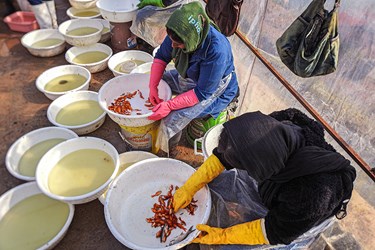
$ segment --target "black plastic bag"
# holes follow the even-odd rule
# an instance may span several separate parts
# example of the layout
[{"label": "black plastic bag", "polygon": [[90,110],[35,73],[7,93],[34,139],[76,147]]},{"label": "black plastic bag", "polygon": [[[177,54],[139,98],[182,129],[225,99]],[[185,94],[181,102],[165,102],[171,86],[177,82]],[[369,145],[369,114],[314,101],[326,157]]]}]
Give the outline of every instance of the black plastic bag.
[{"label": "black plastic bag", "polygon": [[294,21],[276,42],[277,51],[282,61],[292,72],[301,77],[309,77],[329,74],[335,71],[337,67],[339,50],[338,17],[337,11],[340,0],[335,0],[335,6],[331,12],[324,9],[325,0],[313,0],[306,10]]}]

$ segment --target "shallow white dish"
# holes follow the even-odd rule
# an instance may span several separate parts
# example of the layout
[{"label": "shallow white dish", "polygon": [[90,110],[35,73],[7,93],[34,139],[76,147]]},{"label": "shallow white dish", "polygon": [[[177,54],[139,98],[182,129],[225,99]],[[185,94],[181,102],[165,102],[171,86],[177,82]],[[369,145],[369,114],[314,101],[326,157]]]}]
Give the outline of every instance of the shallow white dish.
[{"label": "shallow white dish", "polygon": [[[130,164],[138,162],[146,159],[157,158],[159,157],[149,152],[143,151],[129,151],[127,152],[122,153],[119,155],[120,159],[120,166],[117,176],[128,167],[129,167],[128,164]],[[106,196],[106,192],[99,197],[99,201],[104,205],[105,200]]]},{"label": "shallow white dish", "polygon": [[[177,229],[173,230],[165,243],[161,243],[159,238],[155,237],[156,233],[161,228],[153,228],[145,219],[153,216],[151,209],[154,203],[157,203],[157,199],[150,196],[159,190],[165,195],[168,191],[170,185],[181,187],[185,182],[194,172],[194,168],[183,162],[174,159],[166,158],[159,158],[144,160],[134,164],[125,170],[117,177],[109,188],[105,202],[104,209],[105,218],[110,230],[117,240],[126,246],[132,249],[177,249],[186,245],[190,242],[200,233],[197,229],[180,242],[168,247],[169,242],[184,231]],[[187,229],[198,224],[205,224],[209,218],[211,206],[211,197],[207,185],[195,194],[194,199],[197,200],[197,208],[194,215],[189,215],[185,209],[181,209],[177,213],[186,223]]]},{"label": "shallow white dish", "polygon": [[47,118],[53,125],[69,129],[73,131],[79,135],[82,135],[90,133],[98,129],[104,123],[106,114],[104,110],[102,114],[96,119],[85,124],[73,126],[65,125],[61,124],[56,121],[56,117],[61,110],[68,105],[73,103],[79,101],[87,100],[98,101],[98,93],[91,91],[78,91],[74,92],[71,92],[59,97],[50,104],[47,110]]},{"label": "shallow white dish", "polygon": [[[38,186],[44,194],[54,199],[73,204],[79,204],[86,203],[98,198],[106,190],[108,186],[116,176],[120,163],[118,152],[114,146],[108,142],[102,139],[94,137],[79,137],[61,143],[54,147],[43,156],[38,165],[36,173],[36,179]],[[62,158],[71,153],[82,149],[97,149],[106,152],[112,159],[115,165],[114,171],[107,181],[94,190],[85,194],[74,196],[63,196],[52,193],[49,187],[48,182],[49,175],[51,171]]]},{"label": "shallow white dish", "polygon": [[[104,44],[99,43],[95,43],[97,44],[87,46],[79,47],[70,47],[65,54],[65,59],[71,64],[78,65],[86,68],[87,69],[92,73],[96,73],[105,70],[108,66],[108,61],[112,55],[113,53],[112,49],[108,46]],[[104,59],[100,61],[92,63],[84,64],[77,63],[73,62],[73,59],[77,56],[83,53],[90,52],[94,52],[96,51],[103,52],[107,54],[108,56]]]},{"label": "shallow white dish", "polygon": [[[146,74],[134,73],[135,74],[130,74],[118,76],[110,80],[103,84],[98,93],[99,103],[103,110],[105,110],[111,119],[120,125],[131,127],[139,127],[149,125],[155,121],[146,118],[153,113],[144,104],[149,95],[149,88],[148,86],[150,74]],[[142,114],[140,115],[133,114],[129,115],[118,114],[108,109],[108,106],[123,93],[132,92],[137,90],[141,90],[144,99],[140,98],[138,94],[133,98],[129,100],[133,108],[138,108],[142,110]],[[172,93],[168,84],[162,79],[158,87],[159,93],[159,97],[164,100],[168,100],[171,99]]]},{"label": "shallow white dish", "polygon": [[[154,61],[153,60],[153,56],[145,52],[137,50],[128,50],[126,51],[118,52],[111,57],[108,62],[108,66],[114,75],[115,76],[123,75],[128,74],[115,69],[117,65],[118,65],[127,61],[137,60],[142,61],[146,63]],[[133,67],[131,67],[127,70],[130,72],[138,66],[134,63]],[[137,72],[140,73],[145,73],[143,72]]]},{"label": "shallow white dish", "polygon": [[69,0],[69,2],[74,8],[81,9],[86,9],[95,7],[96,5],[97,0]]},{"label": "shallow white dish", "polygon": [[8,150],[6,155],[5,162],[7,169],[13,176],[19,179],[27,181],[31,181],[35,180],[35,176],[27,176],[20,173],[19,166],[20,161],[25,152],[35,145],[44,141],[52,139],[66,139],[66,140],[79,137],[78,135],[69,129],[57,127],[46,127],[34,130],[24,135],[15,141]]},{"label": "shallow white dish", "polygon": [[[60,65],[62,66],[57,66],[49,69],[43,72],[36,80],[36,86],[39,91],[45,94],[45,96],[51,100],[54,100],[59,97],[69,92],[83,90],[88,90],[91,79],[91,73],[85,68],[81,66],[75,65]],[[87,79],[83,84],[76,88],[68,91],[58,92],[54,92],[46,90],[45,89],[46,84],[55,78],[70,74],[75,74],[83,76]]]},{"label": "shallow white dish", "polygon": [[[175,65],[173,61],[172,61],[166,66],[166,70],[171,70],[175,69]],[[160,48],[160,46],[159,46],[155,48],[152,53],[153,57],[155,57],[157,52]]]},{"label": "shallow white dish", "polygon": [[[204,137],[200,138],[194,140],[194,151],[195,155],[200,155],[204,156],[204,159],[206,159],[211,155],[213,151],[218,145],[220,137],[221,131],[222,133],[223,125],[219,124],[211,128],[205,133]],[[198,151],[198,142],[200,142],[202,146],[202,153]]]},{"label": "shallow white dish", "polygon": [[[64,37],[66,41],[66,42],[73,46],[86,46],[94,44],[98,42],[101,38],[101,34],[103,29],[103,25],[98,21],[90,19],[72,19],[66,21],[59,25],[58,30]],[[84,28],[86,27],[93,28],[97,29],[97,31],[87,35],[78,36],[74,35],[69,35],[68,32],[79,28]]]},{"label": "shallow white dish", "polygon": [[[99,18],[101,15],[99,9],[95,7],[94,8],[84,9],[79,9],[72,7],[68,9],[67,8],[66,14],[72,19],[88,19]],[[91,12],[92,12],[93,15],[85,16],[80,15],[80,13],[84,13]],[[98,14],[93,14],[96,12]]]},{"label": "shallow white dish", "polygon": [[[30,182],[28,183],[22,184],[13,188],[9,190],[5,193],[0,196],[0,221],[4,216],[9,210],[20,202],[34,195],[40,194],[42,193],[35,182]],[[66,204],[69,208],[69,213],[67,218],[63,226],[56,236],[43,245],[36,249],[39,250],[52,249],[62,240],[66,233],[72,221],[74,214],[74,205],[70,204]],[[20,234],[19,237],[23,237]]]},{"label": "shallow white dish", "polygon": [[150,74],[151,70],[152,62],[147,62],[149,63],[145,63],[138,66],[129,73],[145,73]]},{"label": "shallow white dish", "polygon": [[108,41],[111,37],[111,29],[112,29],[109,21],[104,19],[98,18],[92,20],[96,20],[102,23],[103,27],[103,28],[100,41],[98,42],[100,43],[104,43]]},{"label": "shallow white dish", "polygon": [[[39,29],[26,33],[21,39],[21,43],[30,53],[31,54],[38,57],[51,57],[62,53],[65,51],[66,45],[64,36],[59,33],[58,30],[54,29]],[[32,45],[37,42],[41,41],[47,39],[57,39],[61,40],[61,42],[55,45],[47,47],[39,48],[33,47]]]}]

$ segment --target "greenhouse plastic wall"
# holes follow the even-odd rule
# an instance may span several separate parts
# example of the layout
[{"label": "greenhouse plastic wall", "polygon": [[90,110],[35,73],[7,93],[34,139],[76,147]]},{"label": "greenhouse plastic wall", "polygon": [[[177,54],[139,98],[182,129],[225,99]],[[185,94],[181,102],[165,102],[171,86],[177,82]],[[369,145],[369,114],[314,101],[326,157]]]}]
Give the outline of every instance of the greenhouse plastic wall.
[{"label": "greenhouse plastic wall", "polygon": [[[302,78],[295,75],[280,61],[275,45],[276,41],[295,19],[304,11],[311,1],[307,0],[247,0],[243,2],[238,30],[246,36],[249,40],[273,66],[323,118],[371,167],[375,167],[375,101],[375,0],[342,1],[339,10],[339,24],[340,46],[338,68],[334,73],[320,77]],[[235,59],[236,71],[239,78],[241,93],[241,104],[238,114],[258,110],[266,113],[291,107],[298,108],[308,113],[289,92],[243,43],[237,36],[233,34],[230,38]],[[373,206],[375,205],[374,183],[330,136],[326,133],[327,140],[355,166],[357,170],[356,190]],[[327,0],[325,7],[328,11],[333,8],[334,0]]]}]

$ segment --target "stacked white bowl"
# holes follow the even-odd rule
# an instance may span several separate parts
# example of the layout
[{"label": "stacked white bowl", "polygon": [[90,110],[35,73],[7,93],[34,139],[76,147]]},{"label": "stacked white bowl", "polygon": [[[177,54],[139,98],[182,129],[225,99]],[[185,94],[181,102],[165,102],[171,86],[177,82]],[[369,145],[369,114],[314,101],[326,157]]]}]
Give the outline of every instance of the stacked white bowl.
[{"label": "stacked white bowl", "polygon": [[107,68],[109,59],[113,54],[112,50],[109,46],[99,43],[107,41],[110,37],[110,25],[108,21],[100,19],[100,13],[96,6],[96,0],[70,0],[72,7],[67,10],[67,13],[72,19],[60,24],[58,31],[64,36],[67,43],[74,46],[68,50],[65,55],[66,60],[70,63],[84,67],[92,73],[97,73]]},{"label": "stacked white bowl", "polygon": [[50,57],[64,53],[66,45],[64,36],[63,36],[55,29],[37,29],[39,30],[34,30],[27,33],[21,38],[21,43],[33,56],[40,57]]}]

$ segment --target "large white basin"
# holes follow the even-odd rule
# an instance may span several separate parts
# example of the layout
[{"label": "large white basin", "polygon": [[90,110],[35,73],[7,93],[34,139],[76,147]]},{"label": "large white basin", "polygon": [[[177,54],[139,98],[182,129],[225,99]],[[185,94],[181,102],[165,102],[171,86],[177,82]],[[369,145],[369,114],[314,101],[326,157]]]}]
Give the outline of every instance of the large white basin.
[{"label": "large white basin", "polygon": [[137,0],[99,0],[96,4],[97,7],[100,11],[103,18],[111,22],[117,23],[121,23],[128,22],[132,21],[135,16],[138,9],[137,4],[141,1]]}]

